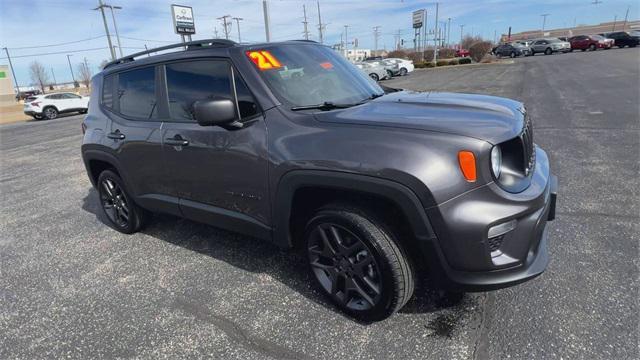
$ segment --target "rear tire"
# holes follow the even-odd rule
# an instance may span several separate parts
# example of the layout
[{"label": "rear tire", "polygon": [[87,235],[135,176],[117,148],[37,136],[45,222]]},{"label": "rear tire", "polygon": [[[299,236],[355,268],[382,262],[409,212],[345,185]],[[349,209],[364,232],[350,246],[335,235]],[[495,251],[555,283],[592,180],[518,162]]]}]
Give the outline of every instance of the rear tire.
[{"label": "rear tire", "polygon": [[401,75],[399,76],[403,76],[407,75],[408,72],[406,68],[401,68],[399,74]]},{"label": "rear tire", "polygon": [[46,106],[43,110],[43,117],[49,120],[50,120],[54,119],[58,117],[58,111],[55,107],[51,106],[47,107]]},{"label": "rear tire", "polygon": [[551,48],[547,48],[544,53],[546,55],[551,55],[553,52]]},{"label": "rear tire", "polygon": [[516,57],[516,53],[515,52],[511,52],[510,55],[511,58],[515,58]]},{"label": "rear tire", "polygon": [[592,44],[589,46],[589,50],[591,51],[595,51],[596,49],[596,45]]},{"label": "rear tire", "polygon": [[380,80],[378,75],[376,73],[372,73],[368,75],[376,82]]},{"label": "rear tire", "polygon": [[307,224],[304,239],[310,273],[321,290],[336,306],[349,315],[364,321],[376,321],[385,319],[403,307],[412,296],[414,289],[414,277],[413,268],[403,250],[394,239],[394,234],[373,216],[358,208],[349,205],[331,204],[318,210]]},{"label": "rear tire", "polygon": [[100,175],[96,184],[99,195],[101,207],[104,214],[107,218],[111,227],[120,232],[127,234],[135,233],[143,227],[148,217],[149,213],[135,204],[133,199],[125,188],[124,183],[121,179],[118,174],[111,170],[104,170]]},{"label": "rear tire", "polygon": [[43,118],[43,116],[41,115],[36,115],[38,114],[34,115],[33,114],[33,118],[36,120],[42,120]]},{"label": "rear tire", "polygon": [[393,72],[391,70],[387,70],[387,74],[389,79],[392,79],[393,77]]}]

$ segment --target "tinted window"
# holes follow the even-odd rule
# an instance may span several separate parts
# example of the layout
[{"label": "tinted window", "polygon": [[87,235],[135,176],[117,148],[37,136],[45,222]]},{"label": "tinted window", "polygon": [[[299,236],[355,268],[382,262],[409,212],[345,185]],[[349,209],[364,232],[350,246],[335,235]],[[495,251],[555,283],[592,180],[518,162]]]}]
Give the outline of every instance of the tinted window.
[{"label": "tinted window", "polygon": [[256,115],[258,112],[258,108],[256,103],[248,88],[242,79],[236,74],[235,79],[236,92],[238,105],[241,119],[247,118]]},{"label": "tinted window", "polygon": [[181,63],[166,64],[166,76],[169,104],[169,108],[172,119],[180,121],[195,121],[192,111],[193,104],[197,101],[218,98],[233,99],[230,77],[230,65],[225,61],[193,61]]},{"label": "tinted window", "polygon": [[67,99],[80,99],[81,97],[75,94],[70,93],[66,93],[64,94]]},{"label": "tinted window", "polygon": [[119,112],[124,116],[141,119],[149,119],[156,113],[155,80],[155,71],[154,67],[145,67],[147,68],[138,69],[121,73],[118,76],[118,83],[117,92],[119,104]]},{"label": "tinted window", "polygon": [[102,105],[110,109],[113,109],[113,83],[114,77],[113,75],[109,75],[104,78],[102,96]]}]

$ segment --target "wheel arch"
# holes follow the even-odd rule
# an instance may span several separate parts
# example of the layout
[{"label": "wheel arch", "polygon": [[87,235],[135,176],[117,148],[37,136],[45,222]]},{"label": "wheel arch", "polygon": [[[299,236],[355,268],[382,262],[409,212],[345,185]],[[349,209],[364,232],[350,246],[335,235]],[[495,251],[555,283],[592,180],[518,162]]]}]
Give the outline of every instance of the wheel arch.
[{"label": "wheel arch", "polygon": [[97,186],[97,181],[101,172],[107,169],[113,169],[120,177],[127,187],[128,189],[132,189],[126,178],[125,171],[124,173],[116,157],[113,155],[101,150],[93,149],[87,149],[82,152],[83,161],[88,175],[93,186]]},{"label": "wheel arch", "polygon": [[370,176],[340,172],[317,170],[295,170],[283,175],[277,186],[275,200],[273,204],[273,242],[281,247],[288,248],[296,245],[295,236],[304,226],[303,221],[300,216],[305,217],[305,211],[310,212],[315,210],[315,200],[310,200],[307,196],[316,193],[315,198],[319,198],[320,203],[326,203],[333,199],[348,200],[359,202],[374,202],[376,207],[386,203],[400,212],[403,219],[409,227],[414,239],[418,241],[430,241],[435,239],[435,234],[421,202],[416,194],[409,188],[397,182]]}]

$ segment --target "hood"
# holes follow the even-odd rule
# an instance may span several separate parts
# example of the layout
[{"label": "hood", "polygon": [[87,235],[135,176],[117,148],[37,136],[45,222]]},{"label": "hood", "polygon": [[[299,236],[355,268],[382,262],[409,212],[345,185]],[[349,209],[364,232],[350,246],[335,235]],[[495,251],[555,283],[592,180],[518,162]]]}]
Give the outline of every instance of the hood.
[{"label": "hood", "polygon": [[495,144],[508,140],[516,136],[521,132],[524,122],[524,108],[522,103],[510,99],[491,96],[455,93],[420,92],[398,91],[381,97],[363,104],[351,108],[315,113],[315,117],[322,122],[329,122],[388,127],[412,129],[439,132],[472,137]]}]

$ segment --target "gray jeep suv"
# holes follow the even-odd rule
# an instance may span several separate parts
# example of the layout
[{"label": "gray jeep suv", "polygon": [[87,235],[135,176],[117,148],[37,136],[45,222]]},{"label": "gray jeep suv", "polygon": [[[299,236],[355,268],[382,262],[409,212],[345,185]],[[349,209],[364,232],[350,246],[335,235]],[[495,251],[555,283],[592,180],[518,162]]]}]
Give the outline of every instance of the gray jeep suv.
[{"label": "gray jeep suv", "polygon": [[140,230],[151,212],[167,213],[263,239],[281,247],[301,249],[319,288],[341,309],[359,319],[380,320],[398,311],[412,296],[415,282],[429,275],[430,285],[457,291],[481,291],[514,285],[541,275],[548,263],[546,223],[554,218],[557,186],[546,153],[534,144],[532,121],[521,103],[504,98],[466,94],[413,92],[382,88],[328,47],[308,41],[240,45],[226,40],[204,40],[158,48],[149,52],[166,52],[147,58],[147,51],[116,60],[93,78],[90,108],[83,125],[82,158],[110,226],[126,234]]}]

